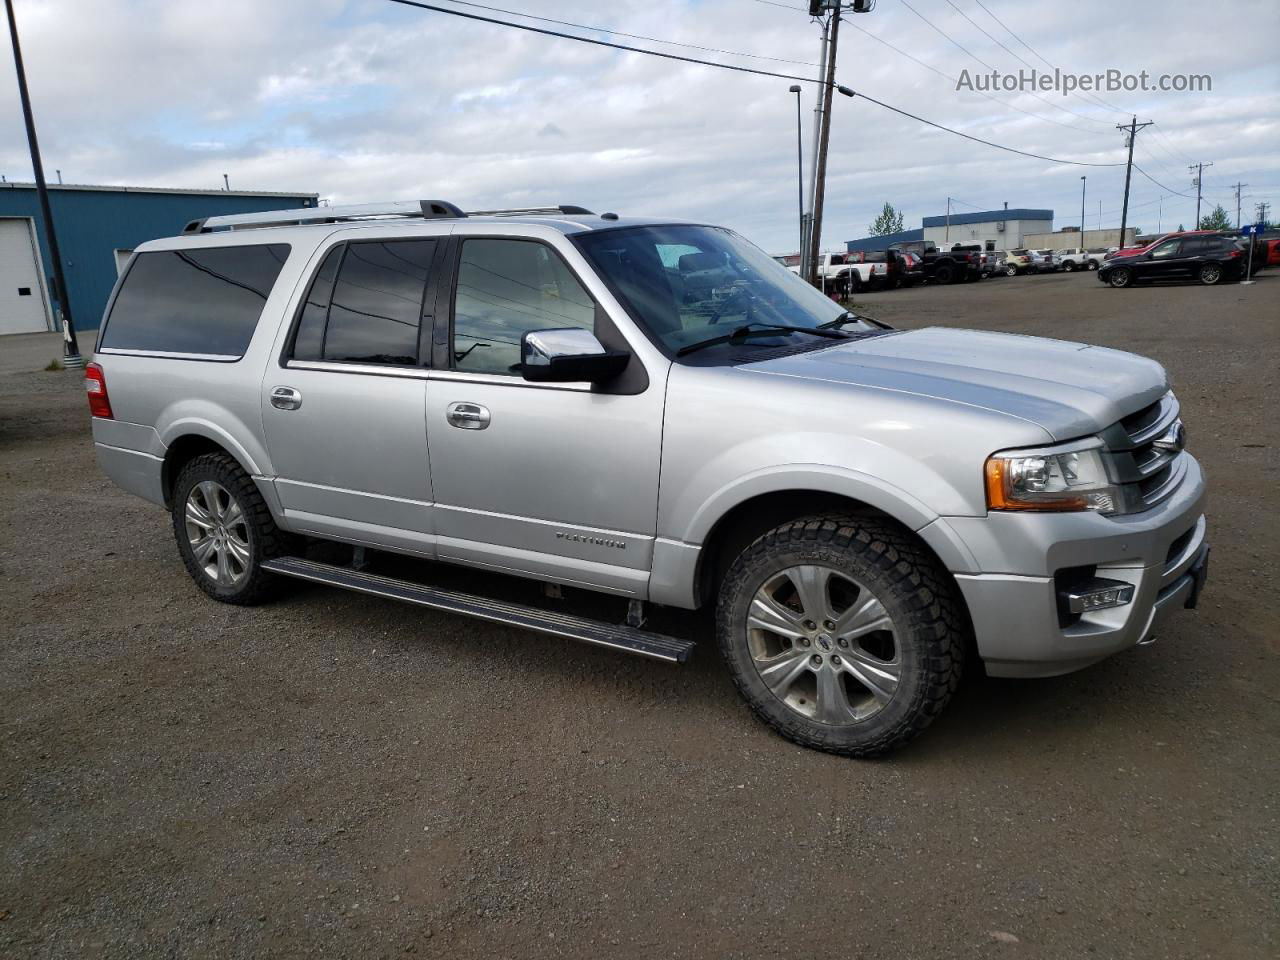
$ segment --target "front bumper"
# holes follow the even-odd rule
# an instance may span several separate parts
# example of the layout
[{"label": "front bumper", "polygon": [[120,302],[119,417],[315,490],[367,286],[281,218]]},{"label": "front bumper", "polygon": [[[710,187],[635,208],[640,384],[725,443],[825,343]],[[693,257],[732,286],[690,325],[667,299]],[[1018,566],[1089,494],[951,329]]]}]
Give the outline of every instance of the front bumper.
[{"label": "front bumper", "polygon": [[[980,653],[990,675],[1012,677],[1052,676],[1077,670],[1117,652],[1154,640],[1156,627],[1172,612],[1195,605],[1206,577],[1208,550],[1204,479],[1198,463],[1187,454],[1186,477],[1175,494],[1149,511],[1114,519],[1093,514],[1039,514],[993,513],[984,518],[950,518],[947,522],[971,552],[981,573],[956,572],[956,579],[968,605]],[[1093,576],[1132,585],[1133,599],[1125,605],[1069,616],[1060,607],[1064,572],[1091,569]]]}]

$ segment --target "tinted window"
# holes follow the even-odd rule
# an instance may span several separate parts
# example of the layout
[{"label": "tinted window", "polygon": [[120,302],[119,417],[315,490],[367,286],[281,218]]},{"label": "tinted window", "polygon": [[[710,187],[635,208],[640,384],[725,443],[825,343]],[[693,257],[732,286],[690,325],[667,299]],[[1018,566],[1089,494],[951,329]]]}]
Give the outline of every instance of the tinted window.
[{"label": "tinted window", "polygon": [[115,300],[100,344],[104,348],[195,354],[234,358],[243,357],[267,298],[291,248],[286,243],[146,252],[137,255]]},{"label": "tinted window", "polygon": [[299,360],[318,360],[322,358],[324,330],[335,278],[345,245],[340,243],[327,254],[315,276],[303,305],[294,339],[291,355]]},{"label": "tinted window", "polygon": [[400,364],[416,364],[418,359],[418,340],[426,285],[436,240],[427,239],[348,243],[335,280],[329,307],[327,325],[322,339],[321,358],[330,361]]},{"label": "tinted window", "polygon": [[1153,259],[1163,259],[1177,256],[1179,253],[1184,241],[1177,239],[1173,239],[1165,242],[1153,249],[1151,255]]},{"label": "tinted window", "polygon": [[455,299],[453,358],[457,369],[495,374],[511,374],[520,363],[519,343],[524,331],[572,327],[593,330],[595,304],[556,252],[541,243],[521,240],[473,239],[463,242]]}]

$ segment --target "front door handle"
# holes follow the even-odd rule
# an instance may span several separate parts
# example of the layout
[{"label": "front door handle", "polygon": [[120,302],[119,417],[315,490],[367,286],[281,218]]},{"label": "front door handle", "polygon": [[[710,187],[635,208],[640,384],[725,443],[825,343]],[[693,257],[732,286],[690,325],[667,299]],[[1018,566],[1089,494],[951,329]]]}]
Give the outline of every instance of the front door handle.
[{"label": "front door handle", "polygon": [[302,405],[302,395],[298,390],[285,386],[278,386],[271,389],[270,400],[272,406],[282,410],[296,410]]},{"label": "front door handle", "polygon": [[446,418],[451,425],[462,429],[479,430],[486,429],[491,419],[489,409],[479,404],[467,402],[455,402],[449,404],[446,411]]}]

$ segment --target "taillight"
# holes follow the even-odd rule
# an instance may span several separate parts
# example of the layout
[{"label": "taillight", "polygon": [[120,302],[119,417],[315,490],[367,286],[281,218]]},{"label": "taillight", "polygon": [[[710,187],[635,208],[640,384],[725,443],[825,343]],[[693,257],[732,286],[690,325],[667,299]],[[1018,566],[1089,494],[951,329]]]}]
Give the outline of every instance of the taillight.
[{"label": "taillight", "polygon": [[85,384],[91,415],[98,418],[113,419],[113,414],[108,395],[104,372],[100,365],[91,362],[85,369]]}]

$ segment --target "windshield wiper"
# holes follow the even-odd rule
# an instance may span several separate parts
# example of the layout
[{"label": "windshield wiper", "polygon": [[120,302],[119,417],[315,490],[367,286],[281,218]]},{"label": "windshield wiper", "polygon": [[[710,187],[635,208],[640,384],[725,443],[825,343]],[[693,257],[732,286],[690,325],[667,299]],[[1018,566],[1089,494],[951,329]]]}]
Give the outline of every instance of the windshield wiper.
[{"label": "windshield wiper", "polygon": [[764,335],[780,332],[797,332],[830,339],[847,339],[846,335],[831,329],[805,327],[777,324],[747,323],[736,328],[728,334],[687,345],[678,349],[675,355],[683,356],[704,348],[722,344],[740,342],[749,335]]},{"label": "windshield wiper", "polygon": [[882,329],[893,329],[890,325],[872,317],[858,315],[846,310],[834,319],[820,325],[817,329],[835,329],[852,322],[864,322],[878,327]]}]

